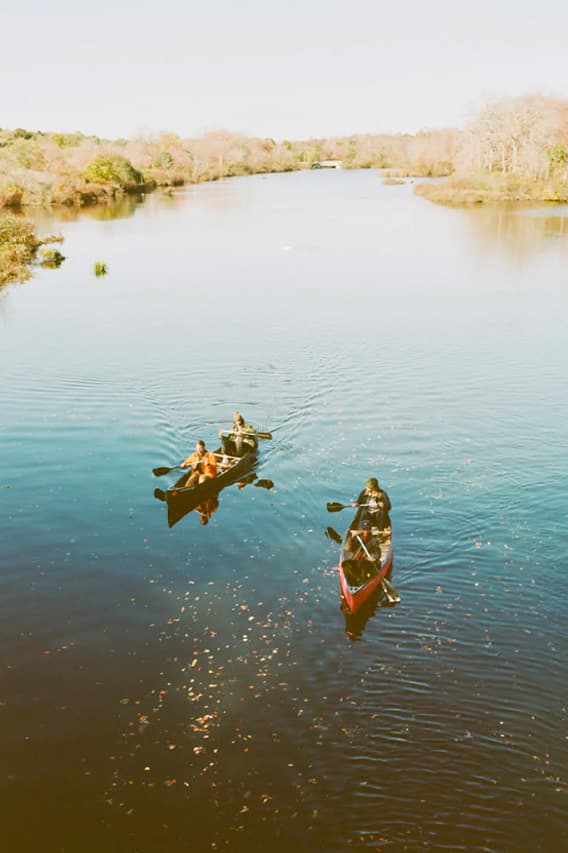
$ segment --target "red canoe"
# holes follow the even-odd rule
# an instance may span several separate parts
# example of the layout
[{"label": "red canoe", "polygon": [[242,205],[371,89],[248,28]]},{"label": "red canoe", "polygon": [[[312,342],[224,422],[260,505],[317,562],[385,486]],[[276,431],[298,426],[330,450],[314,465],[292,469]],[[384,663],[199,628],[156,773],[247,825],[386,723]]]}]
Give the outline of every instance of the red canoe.
[{"label": "red canoe", "polygon": [[355,613],[373,594],[383,584],[383,580],[392,569],[394,550],[394,543],[390,527],[377,535],[370,531],[362,535],[364,547],[359,546],[354,552],[348,554],[342,549],[339,560],[339,573],[340,585],[346,607],[351,613]]}]

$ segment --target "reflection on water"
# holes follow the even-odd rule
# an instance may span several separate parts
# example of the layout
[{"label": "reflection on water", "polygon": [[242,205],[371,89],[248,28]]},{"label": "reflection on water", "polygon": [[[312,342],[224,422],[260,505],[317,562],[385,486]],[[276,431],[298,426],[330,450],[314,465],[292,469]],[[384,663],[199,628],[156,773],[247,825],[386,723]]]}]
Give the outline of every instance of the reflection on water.
[{"label": "reflection on water", "polygon": [[494,251],[503,252],[516,261],[527,260],[532,254],[546,252],[546,238],[568,239],[568,217],[561,215],[536,215],[536,211],[530,208],[508,207],[500,208],[485,207],[478,209],[469,209],[462,212],[467,221],[468,226],[480,252]]},{"label": "reflection on water", "polygon": [[[210,488],[206,497],[196,497],[190,493],[179,493],[174,497],[168,497],[165,490],[160,488],[154,488],[153,496],[161,503],[167,503],[167,514],[168,526],[172,527],[193,511],[199,516],[200,522],[203,526],[209,523],[212,517],[218,510],[221,491],[234,484],[239,492],[250,484],[266,490],[270,490],[275,487],[273,481],[267,478],[259,479],[255,472],[246,473],[257,464],[257,460],[253,460],[248,468],[242,469],[234,478],[225,479],[214,487]],[[183,485],[183,478],[180,478],[178,485]]]},{"label": "reflection on water", "polygon": [[86,206],[63,205],[54,209],[42,208],[26,210],[26,215],[33,219],[39,227],[51,227],[53,223],[63,224],[86,219],[91,219],[99,221],[109,221],[128,218],[133,216],[138,207],[144,203],[146,195],[137,193],[130,193],[106,204],[84,205]]},{"label": "reflection on water", "polygon": [[[561,689],[568,679],[564,563],[568,547],[566,516],[567,244],[563,222],[520,213],[445,210],[412,195],[412,186],[383,186],[375,172],[321,171],[202,184],[168,198],[153,193],[124,218],[95,221],[91,211],[71,212],[73,221],[39,212],[49,231],[64,231],[66,263],[5,291],[1,313],[2,417],[0,421],[0,736],[2,755],[3,848],[30,851],[51,851],[83,847],[120,853],[194,850],[344,852],[348,850],[563,850],[567,835],[568,745]],[[401,604],[346,618],[339,608],[338,545],[324,538],[329,501],[350,505],[363,481],[376,475],[392,499],[397,548],[394,578]],[[274,434],[263,446],[252,483],[224,488],[204,530],[195,508],[169,527],[166,507],[154,499],[156,461],[181,459],[199,437],[211,442],[234,407]],[[106,280],[92,275],[95,258],[109,264]]]},{"label": "reflection on water", "polygon": [[345,622],[345,632],[351,641],[355,642],[361,639],[370,618],[374,616],[379,605],[387,607],[388,604],[380,587],[373,594],[356,613],[352,613],[341,595],[340,602],[340,609],[344,616]]},{"label": "reflection on water", "polygon": [[[196,512],[202,525],[207,525],[219,507],[220,491],[196,503],[194,498],[181,499],[175,503],[171,503],[168,507],[168,525],[171,527],[191,512]],[[236,482],[236,486],[239,491],[252,483],[257,487],[269,490],[273,488],[274,484],[271,480],[265,479],[259,480],[257,474],[252,473]],[[164,490],[158,488],[154,490],[154,497],[161,502],[166,502],[166,494]]]}]

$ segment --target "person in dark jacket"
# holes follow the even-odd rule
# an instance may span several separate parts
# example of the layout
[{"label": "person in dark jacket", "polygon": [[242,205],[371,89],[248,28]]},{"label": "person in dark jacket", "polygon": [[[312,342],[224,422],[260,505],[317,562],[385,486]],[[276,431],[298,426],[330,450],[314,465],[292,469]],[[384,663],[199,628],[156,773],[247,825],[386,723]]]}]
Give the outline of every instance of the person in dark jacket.
[{"label": "person in dark jacket", "polygon": [[378,480],[373,477],[367,480],[363,489],[354,503],[352,507],[359,507],[359,511],[356,516],[353,526],[358,526],[364,529],[369,529],[373,527],[379,528],[381,531],[391,527],[391,525],[389,513],[392,507],[388,494],[380,488]]},{"label": "person in dark jacket", "polygon": [[222,442],[222,452],[226,455],[240,457],[257,447],[257,440],[254,434],[256,431],[254,427],[245,421],[241,413],[235,409],[231,431],[226,436],[224,430],[219,431],[219,436]]},{"label": "person in dark jacket", "polygon": [[365,486],[352,506],[359,508],[348,532],[344,547],[347,552],[352,552],[358,544],[356,537],[361,536],[366,539],[371,531],[374,536],[380,537],[390,533],[391,523],[389,513],[391,509],[391,503],[387,493],[381,489],[377,479],[373,477],[366,481]]}]

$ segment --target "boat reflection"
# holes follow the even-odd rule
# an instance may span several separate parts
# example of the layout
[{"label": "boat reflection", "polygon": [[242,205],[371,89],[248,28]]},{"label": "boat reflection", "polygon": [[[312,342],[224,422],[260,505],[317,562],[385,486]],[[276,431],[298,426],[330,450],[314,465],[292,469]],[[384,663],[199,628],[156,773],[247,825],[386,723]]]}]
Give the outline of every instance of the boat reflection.
[{"label": "boat reflection", "polygon": [[[259,479],[257,474],[253,471],[247,473],[241,469],[240,475],[232,479],[225,478],[217,484],[215,480],[211,481],[208,493],[197,498],[190,493],[179,492],[173,500],[170,492],[169,499],[166,491],[159,488],[154,489],[154,496],[157,500],[167,503],[167,513],[168,527],[172,527],[190,513],[195,512],[199,515],[200,523],[205,526],[219,507],[219,495],[227,486],[236,484],[239,491],[251,484],[269,490],[274,487],[273,481],[268,479]],[[250,467],[254,468],[256,461],[255,459]]]}]

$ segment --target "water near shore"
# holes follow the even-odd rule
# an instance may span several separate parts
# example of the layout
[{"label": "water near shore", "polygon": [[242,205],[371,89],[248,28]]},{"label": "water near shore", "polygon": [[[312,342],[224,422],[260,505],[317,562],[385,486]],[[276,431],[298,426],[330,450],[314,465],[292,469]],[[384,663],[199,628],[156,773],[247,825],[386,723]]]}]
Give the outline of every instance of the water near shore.
[{"label": "water near shore", "polygon": [[[65,221],[37,214],[39,227],[65,234],[64,265],[1,291],[0,570],[2,848],[8,851],[257,851],[434,850],[547,851],[564,849],[568,840],[568,747],[566,425],[568,219],[563,211],[444,210],[412,194],[412,185],[384,186],[378,173],[343,171],[234,179],[122,205],[115,220],[97,209]],[[335,545],[324,537],[326,524],[344,530],[349,514],[327,515],[326,500],[349,501],[369,475],[377,475],[392,499],[396,549],[393,578],[402,602],[352,623],[340,611]],[[257,476],[274,481],[274,489],[229,487],[207,527],[192,512],[169,530],[164,505],[155,499],[151,467],[180,461],[200,436],[213,446],[235,407],[275,438],[264,444]],[[94,260],[108,264],[108,276],[94,277]]]}]

